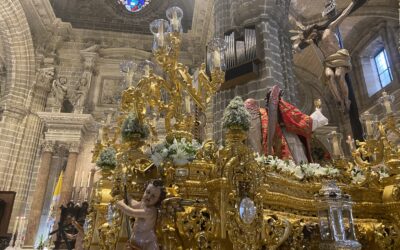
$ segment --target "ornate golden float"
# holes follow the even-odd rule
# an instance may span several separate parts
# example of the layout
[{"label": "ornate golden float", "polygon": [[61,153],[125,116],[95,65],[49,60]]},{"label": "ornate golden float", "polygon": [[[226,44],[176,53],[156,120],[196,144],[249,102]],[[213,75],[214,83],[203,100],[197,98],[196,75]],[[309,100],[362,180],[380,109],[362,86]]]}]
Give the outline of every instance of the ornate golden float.
[{"label": "ornate golden float", "polygon": [[[164,77],[155,74],[150,63],[144,65],[144,75],[138,83],[123,91],[119,115],[114,126],[107,123],[94,151],[94,161],[98,160],[100,153],[109,146],[116,150],[116,168],[111,170],[101,169],[102,176],[95,186],[90,211],[85,226],[86,232],[85,249],[122,249],[128,237],[129,226],[118,210],[113,209],[114,202],[124,198],[124,193],[129,193],[133,198],[140,199],[147,181],[156,178],[163,179],[167,190],[167,197],[160,207],[157,226],[159,242],[163,249],[362,249],[396,249],[400,249],[400,203],[399,148],[388,138],[388,133],[399,136],[395,115],[388,97],[384,96],[381,101],[387,112],[386,118],[380,123],[367,114],[364,118],[367,134],[366,142],[357,142],[358,148],[353,148],[354,161],[343,157],[340,148],[340,136],[335,133],[330,134],[333,147],[332,155],[335,174],[317,174],[299,177],[283,168],[277,160],[271,157],[256,160],[256,156],[244,142],[247,136],[246,131],[240,126],[226,129],[224,147],[219,148],[213,140],[205,140],[200,148],[194,147],[193,139],[198,137],[199,117],[191,114],[204,112],[213,95],[224,81],[223,40],[213,40],[208,47],[210,79],[203,64],[200,68],[195,81],[188,68],[178,62],[179,48],[182,40],[180,19],[183,12],[174,6],[166,12],[171,22],[156,20],[151,25],[151,31],[155,36],[153,52],[155,60],[165,73]],[[166,132],[164,146],[182,144],[194,151],[193,158],[188,161],[163,157],[157,162],[143,151],[148,146],[154,147],[157,114],[163,114]],[[119,136],[125,128],[124,122],[132,113],[136,122],[150,127],[152,138],[145,140],[139,132],[124,140]],[[389,174],[379,176],[379,171],[375,171],[375,166],[384,165]],[[353,178],[362,172],[363,178]]]}]

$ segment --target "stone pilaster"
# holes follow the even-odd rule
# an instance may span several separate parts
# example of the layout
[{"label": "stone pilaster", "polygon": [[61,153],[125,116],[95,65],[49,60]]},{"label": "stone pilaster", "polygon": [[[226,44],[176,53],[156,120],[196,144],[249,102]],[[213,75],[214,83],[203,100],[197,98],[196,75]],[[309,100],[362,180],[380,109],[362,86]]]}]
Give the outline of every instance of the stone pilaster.
[{"label": "stone pilaster", "polygon": [[28,218],[29,218],[24,245],[29,246],[33,246],[34,242],[40,221],[46,190],[48,183],[49,176],[52,156],[54,149],[55,143],[52,141],[45,141],[42,145],[42,149],[41,162],[38,175],[37,175],[35,191],[33,195],[33,201],[30,213]]}]

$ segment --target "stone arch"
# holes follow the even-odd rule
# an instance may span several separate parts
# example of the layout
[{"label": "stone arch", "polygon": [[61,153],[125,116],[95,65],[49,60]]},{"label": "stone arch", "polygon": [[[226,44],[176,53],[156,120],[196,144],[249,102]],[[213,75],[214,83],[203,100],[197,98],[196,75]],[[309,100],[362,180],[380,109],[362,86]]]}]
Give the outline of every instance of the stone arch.
[{"label": "stone arch", "polygon": [[7,107],[11,106],[16,107],[24,107],[24,103],[27,98],[30,87],[33,83],[35,72],[34,49],[28,22],[22,7],[19,1],[9,0],[2,0],[0,3],[0,39],[3,45],[7,79],[6,77],[6,95],[2,101],[7,103]]},{"label": "stone arch", "polygon": [[21,214],[26,200],[24,185],[29,182],[31,176],[27,175],[29,167],[34,158],[35,148],[27,141],[35,142],[32,138],[33,128],[28,126],[28,114],[26,104],[29,92],[35,81],[35,64],[34,49],[30,30],[26,16],[19,0],[0,0],[0,41],[2,45],[5,68],[5,94],[0,100],[0,144],[3,148],[0,152],[0,189],[16,191],[17,194],[10,223],[10,227],[14,224],[15,216]]}]

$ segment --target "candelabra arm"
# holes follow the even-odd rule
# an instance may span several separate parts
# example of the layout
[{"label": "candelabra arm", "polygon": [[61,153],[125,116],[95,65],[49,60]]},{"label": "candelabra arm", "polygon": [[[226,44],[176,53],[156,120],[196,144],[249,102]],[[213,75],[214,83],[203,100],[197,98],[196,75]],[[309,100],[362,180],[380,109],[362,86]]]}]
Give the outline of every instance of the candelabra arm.
[{"label": "candelabra arm", "polygon": [[179,81],[180,86],[189,94],[194,101],[201,109],[205,109],[204,102],[205,101],[201,100],[201,96],[199,95],[199,91],[192,87],[192,78],[188,72],[187,71],[187,70],[182,67],[178,67],[178,71],[179,75],[182,80],[183,81]]},{"label": "candelabra arm", "polygon": [[400,129],[396,127],[396,121],[394,115],[389,115],[387,118],[385,126],[387,129],[388,130],[396,134],[396,136],[400,137]]}]

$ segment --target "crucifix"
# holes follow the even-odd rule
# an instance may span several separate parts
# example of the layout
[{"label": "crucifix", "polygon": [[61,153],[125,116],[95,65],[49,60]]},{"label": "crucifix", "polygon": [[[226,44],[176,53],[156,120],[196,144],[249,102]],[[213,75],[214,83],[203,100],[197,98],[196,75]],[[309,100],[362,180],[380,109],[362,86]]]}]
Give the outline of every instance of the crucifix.
[{"label": "crucifix", "polygon": [[[348,72],[345,75],[345,80],[347,85],[348,91],[348,98],[350,102],[349,110],[348,110],[353,137],[358,140],[363,141],[363,129],[359,117],[359,113],[357,104],[354,91],[351,82]],[[324,13],[330,18],[335,18],[336,14],[336,0],[326,0],[325,10],[322,14],[324,17]],[[337,26],[336,31],[340,48],[344,49],[344,45],[339,26]],[[354,11],[362,5],[366,1],[356,1],[350,13]],[[351,144],[349,144],[350,148],[350,151],[352,151]],[[354,146],[354,140],[353,143]]]}]

